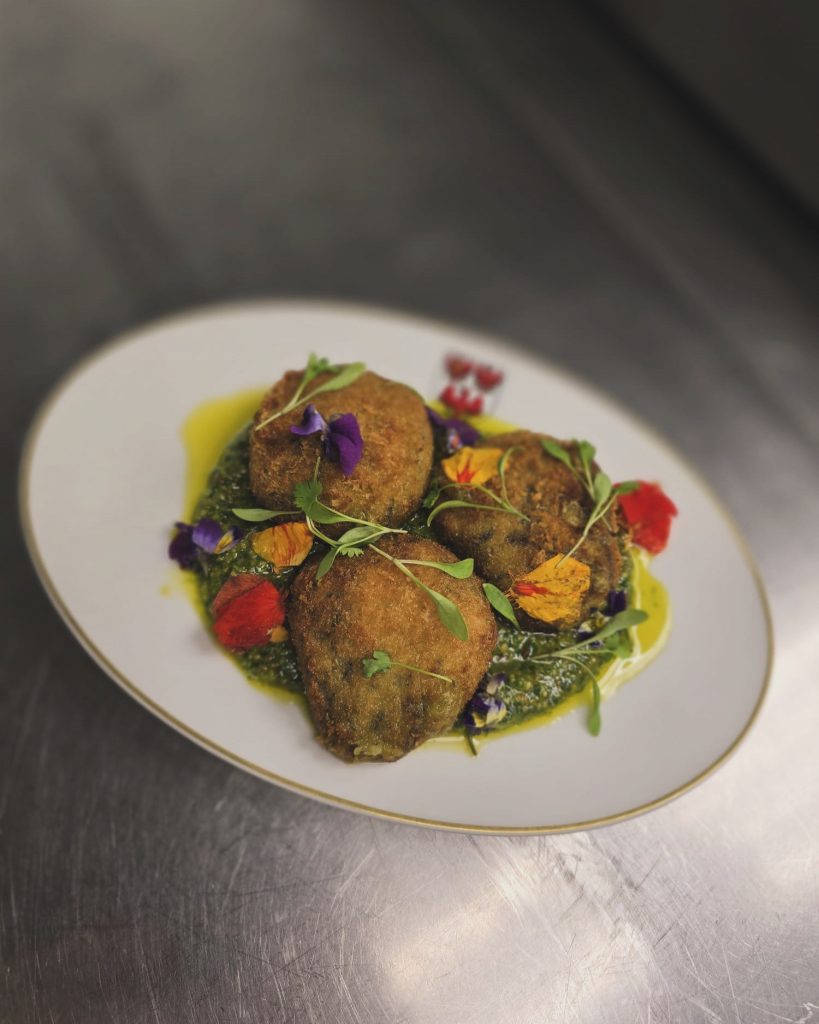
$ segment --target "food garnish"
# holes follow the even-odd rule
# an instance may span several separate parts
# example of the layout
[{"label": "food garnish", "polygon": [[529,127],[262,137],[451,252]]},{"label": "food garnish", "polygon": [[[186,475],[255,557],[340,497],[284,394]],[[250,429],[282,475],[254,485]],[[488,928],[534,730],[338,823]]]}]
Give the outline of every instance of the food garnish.
[{"label": "food garnish", "polygon": [[339,463],[342,473],[346,477],[351,476],[363,456],[364,443],[356,416],[350,412],[331,417],[329,422],[323,418],[311,402],[306,407],[301,424],[291,426],[291,432],[301,436],[308,436],[319,432],[322,442],[322,450],[326,456]]},{"label": "food garnish", "polygon": [[513,607],[506,594],[493,584],[489,583],[483,583],[482,588],[489,603],[497,612],[509,621],[516,627],[520,628]]},{"label": "food garnish", "polygon": [[555,555],[524,575],[517,578],[507,594],[525,613],[531,617],[550,624],[575,618],[580,614],[584,597],[589,589],[591,577],[589,566],[568,555]]},{"label": "food garnish", "polygon": [[[512,505],[508,497],[505,473],[509,460],[515,448],[511,447],[504,450],[496,448],[474,448],[465,445],[450,457],[442,460],[441,465],[451,483],[433,487],[425,499],[424,507],[434,506],[427,519],[428,526],[442,510],[454,508],[470,508],[484,511],[505,512],[527,521],[528,517]],[[442,492],[452,487],[473,489],[491,499],[495,504],[469,502],[459,499],[448,499],[435,505]],[[497,494],[483,485],[495,475],[499,477],[501,495]]]},{"label": "food garnish", "polygon": [[[213,625],[214,633],[221,644],[232,651],[243,651],[271,642],[271,632],[283,625],[285,617],[285,607],[282,595],[273,583],[261,576],[250,574],[238,574],[227,580],[211,606],[216,609]],[[232,588],[226,597],[221,593],[228,587]]]},{"label": "food garnish", "polygon": [[291,522],[273,526],[253,534],[250,540],[253,550],[277,569],[297,566],[303,563],[311,551],[314,541],[313,535],[305,522]]},{"label": "food garnish", "polygon": [[584,542],[595,523],[605,518],[618,498],[637,489],[638,485],[637,481],[627,481],[613,486],[609,477],[601,471],[593,472],[593,460],[597,450],[590,442],[583,440],[575,442],[577,446],[582,469],[579,472],[570,454],[562,445],[550,438],[542,438],[542,444],[545,451],[568,467],[587,492],[594,504],[579,539],[564,557],[568,558],[576,552]]},{"label": "food garnish", "polygon": [[507,680],[506,673],[494,673],[486,676],[476,692],[466,705],[461,716],[467,741],[473,756],[478,754],[475,736],[494,728],[506,717],[508,709],[503,699],[497,695],[500,688]]},{"label": "food garnish", "polygon": [[241,539],[242,533],[238,527],[224,527],[212,518],[206,517],[193,524],[188,524],[178,521],[175,525],[177,531],[168,548],[169,557],[177,562],[182,569],[193,568],[201,554],[220,554],[232,548]]},{"label": "food garnish", "polygon": [[668,542],[672,518],[677,515],[678,510],[675,505],[658,484],[639,480],[636,487],[629,492],[620,492],[620,506],[627,523],[631,528],[634,542],[652,554],[658,554],[664,550]]},{"label": "food garnish", "polygon": [[[254,426],[253,430],[258,431],[280,417],[309,402],[319,394],[341,389],[353,383],[366,371],[366,365],[360,362],[352,363],[342,367],[330,364],[328,360],[310,354],[307,366],[296,390],[288,402],[280,409],[271,414]],[[305,394],[310,383],[319,375],[328,372],[334,374],[331,378]]]},{"label": "food garnish", "polygon": [[364,674],[367,678],[371,678],[376,674],[394,667],[399,667],[423,675],[451,683],[451,677],[423,669],[417,666],[392,659],[388,652],[380,650],[374,650],[371,658],[363,658],[362,663]]},{"label": "food garnish", "polygon": [[456,417],[452,418],[446,418],[427,405],[426,411],[429,421],[434,428],[445,431],[446,442],[445,447],[449,455],[466,446],[473,446],[481,439],[481,435],[476,428],[464,420]]}]

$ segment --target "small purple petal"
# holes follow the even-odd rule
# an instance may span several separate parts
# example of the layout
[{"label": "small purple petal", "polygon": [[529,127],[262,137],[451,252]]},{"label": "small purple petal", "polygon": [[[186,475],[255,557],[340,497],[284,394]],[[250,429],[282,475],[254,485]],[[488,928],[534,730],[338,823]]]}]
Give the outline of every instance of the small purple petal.
[{"label": "small purple petal", "polygon": [[364,444],[356,416],[350,412],[336,417],[330,422],[326,443],[328,454],[339,462],[343,475],[348,478],[355,470],[363,455]]},{"label": "small purple petal", "polygon": [[175,524],[177,531],[168,548],[168,554],[171,559],[176,561],[181,569],[190,569],[195,565],[197,557],[197,549],[192,539],[192,526],[181,522]]},{"label": "small purple petal", "polygon": [[481,439],[481,435],[475,427],[468,423],[459,419],[455,418],[447,421],[447,427],[456,431],[460,439],[462,446],[472,446]]},{"label": "small purple petal", "polygon": [[627,606],[627,594],[625,590],[610,590],[608,594],[606,612],[610,617],[625,610]]},{"label": "small purple petal", "polygon": [[209,553],[213,553],[219,544],[225,532],[224,528],[216,521],[211,518],[203,518],[193,526],[192,535],[192,541],[199,548]]},{"label": "small purple petal", "polygon": [[290,429],[292,433],[303,436],[307,436],[317,433],[326,434],[328,427],[327,423],[311,402],[306,407],[300,425],[293,425]]},{"label": "small purple petal", "polygon": [[462,716],[464,724],[471,730],[482,730],[494,726],[505,717],[507,709],[505,703],[500,698],[484,695],[478,692],[473,697],[467,705]]},{"label": "small purple petal", "polygon": [[464,446],[472,446],[481,439],[481,435],[475,427],[463,420],[456,418],[444,418],[435,410],[427,406],[426,409],[428,420],[434,428],[447,431],[447,450],[451,453]]}]

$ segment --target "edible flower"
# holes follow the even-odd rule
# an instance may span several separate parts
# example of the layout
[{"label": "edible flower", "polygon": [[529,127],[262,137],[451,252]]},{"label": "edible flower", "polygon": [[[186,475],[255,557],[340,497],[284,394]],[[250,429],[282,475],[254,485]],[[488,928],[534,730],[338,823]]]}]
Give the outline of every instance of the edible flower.
[{"label": "edible flower", "polygon": [[458,415],[479,415],[483,410],[483,396],[479,394],[474,394],[466,387],[456,388],[453,384],[449,384],[438,397],[440,401]]},{"label": "edible flower", "polygon": [[479,388],[483,391],[491,391],[503,381],[503,373],[488,365],[481,365],[476,368],[475,373],[475,379]]},{"label": "edible flower", "polygon": [[473,362],[467,358],[457,354],[450,354],[445,361],[445,365],[448,375],[454,380],[459,380],[464,378],[470,373],[473,368]]},{"label": "edible flower", "polygon": [[288,522],[254,533],[251,538],[251,546],[256,553],[277,568],[297,566],[303,563],[309,554],[313,544],[313,536],[305,522]]},{"label": "edible flower", "polygon": [[624,590],[610,590],[607,597],[607,602],[605,611],[607,615],[612,616],[624,611],[627,606],[627,592]]},{"label": "edible flower", "polygon": [[482,684],[466,705],[462,715],[463,722],[467,729],[475,731],[488,729],[495,726],[506,717],[508,710],[506,704],[497,694],[499,689],[506,681],[506,675],[502,673],[487,676]]},{"label": "edible flower", "polygon": [[557,554],[530,572],[518,578],[507,593],[525,613],[534,618],[547,623],[557,623],[563,620],[576,618],[580,612],[584,598],[590,586],[590,570],[588,565],[569,556]]},{"label": "edible flower", "polygon": [[446,418],[430,407],[426,407],[427,416],[431,425],[435,428],[446,431],[446,451],[451,454],[464,446],[472,446],[481,439],[480,433],[470,424],[460,418]]},{"label": "edible flower", "polygon": [[284,600],[279,590],[265,577],[252,574],[237,574],[227,579],[211,604],[211,611],[214,616],[213,629],[217,638],[223,646],[233,651],[242,651],[284,638],[280,632],[285,616]]},{"label": "edible flower", "polygon": [[672,517],[676,516],[678,511],[675,505],[658,484],[640,480],[636,489],[619,496],[619,502],[624,516],[631,529],[634,542],[652,554],[659,554],[666,546],[669,538]]},{"label": "edible flower", "polygon": [[331,417],[329,423],[324,419],[313,404],[309,403],[306,407],[300,424],[291,426],[291,432],[297,435],[304,436],[320,433],[325,455],[338,462],[345,477],[351,476],[362,458],[364,445],[358,422],[354,414],[347,413]]},{"label": "edible flower", "polygon": [[177,562],[182,569],[190,569],[195,565],[200,552],[218,555],[232,548],[241,539],[242,533],[238,527],[230,527],[226,529],[214,519],[205,516],[193,525],[178,521],[175,525],[177,532],[170,544],[168,550],[169,557]]},{"label": "edible flower", "polygon": [[470,446],[464,446],[451,456],[441,461],[441,465],[447,478],[453,482],[458,483],[478,485],[483,484],[496,475],[503,450],[498,448],[474,448]]}]

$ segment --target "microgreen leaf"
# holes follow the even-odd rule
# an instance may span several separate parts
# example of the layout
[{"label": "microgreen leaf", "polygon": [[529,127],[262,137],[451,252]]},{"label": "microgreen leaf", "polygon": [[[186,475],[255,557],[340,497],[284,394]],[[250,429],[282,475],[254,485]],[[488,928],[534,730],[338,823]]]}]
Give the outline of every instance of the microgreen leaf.
[{"label": "microgreen leaf", "polygon": [[596,474],[593,483],[593,496],[595,501],[596,507],[593,514],[599,511],[611,495],[612,486],[610,478],[606,474],[601,471]]},{"label": "microgreen leaf", "polygon": [[326,553],[321,560],[318,567],[316,575],[316,582],[320,581],[332,567],[339,552],[338,547],[331,547]]},{"label": "microgreen leaf", "polygon": [[363,669],[366,678],[370,678],[378,672],[385,671],[392,667],[392,660],[387,652],[379,650],[374,650],[371,658],[366,658],[362,660]]},{"label": "microgreen leaf", "polygon": [[442,511],[451,508],[471,508],[491,511],[495,510],[492,506],[481,504],[468,502],[455,499],[451,499],[441,503],[434,508],[427,519],[427,525],[429,526],[437,515]]},{"label": "microgreen leaf", "polygon": [[296,510],[280,511],[269,510],[260,508],[234,508],[230,510],[234,516],[245,521],[252,522],[263,522],[275,517],[285,515],[293,515]]},{"label": "microgreen leaf", "polygon": [[474,570],[474,561],[471,557],[454,563],[425,560],[401,559],[403,564],[428,566],[439,570],[452,577],[459,579],[465,579],[470,577]]},{"label": "microgreen leaf", "polygon": [[581,440],[577,442],[579,454],[584,468],[590,473],[591,463],[596,454],[596,447],[586,440]]},{"label": "microgreen leaf", "polygon": [[497,587],[490,583],[483,583],[483,590],[486,597],[491,606],[501,615],[513,623],[516,627],[520,628],[512,604],[504,593]]},{"label": "microgreen leaf", "polygon": [[327,392],[339,390],[351,384],[361,376],[366,371],[366,366],[363,362],[350,363],[342,369],[332,378],[311,391],[309,397],[312,398],[319,394]]},{"label": "microgreen leaf", "polygon": [[424,590],[435,603],[439,619],[448,630],[460,640],[464,641],[468,640],[469,635],[467,626],[459,609],[452,601],[438,592],[418,581],[419,586]]},{"label": "microgreen leaf", "polygon": [[590,639],[594,641],[601,641],[618,632],[640,624],[649,617],[645,611],[638,609],[628,609],[614,616]]},{"label": "microgreen leaf", "polygon": [[382,534],[382,528],[375,526],[356,526],[346,531],[339,537],[337,542],[340,547],[349,547],[361,544]]},{"label": "microgreen leaf", "polygon": [[318,480],[314,479],[296,484],[294,490],[294,502],[305,514],[308,518],[323,525],[351,521],[351,517],[335,511],[322,503],[318,499],[322,490],[322,486]]},{"label": "microgreen leaf", "polygon": [[598,683],[595,677],[592,681],[592,705],[587,720],[587,727],[592,736],[598,736],[601,729],[601,714],[600,709],[601,699],[601,695]]},{"label": "microgreen leaf", "polygon": [[613,493],[617,495],[626,494],[630,493],[638,489],[640,485],[639,481],[635,480],[628,481],[625,481],[618,484],[613,489]]},{"label": "microgreen leaf", "polygon": [[555,440],[548,438],[541,438],[542,444],[547,453],[563,463],[575,473],[575,469],[571,457],[568,451]]}]

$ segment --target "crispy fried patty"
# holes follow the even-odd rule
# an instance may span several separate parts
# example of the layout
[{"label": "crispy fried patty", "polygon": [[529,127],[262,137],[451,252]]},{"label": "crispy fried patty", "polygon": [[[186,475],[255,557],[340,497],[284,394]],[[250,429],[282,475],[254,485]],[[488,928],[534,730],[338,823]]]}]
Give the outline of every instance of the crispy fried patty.
[{"label": "crispy fried patty", "polygon": [[[307,563],[296,579],[289,602],[289,622],[292,639],[318,737],[326,748],[345,760],[395,761],[432,737],[449,729],[486,671],[497,636],[496,622],[476,577],[459,581],[432,567],[410,566],[421,580],[457,604],[468,627],[469,639],[461,642],[440,623],[432,600],[393,564],[371,549],[354,558],[338,557],[333,568],[317,583],[318,558]],[[385,538],[378,546],[394,557],[453,562],[456,557],[434,541],[404,535]],[[361,662],[375,651],[386,651],[392,659],[452,678],[450,683],[396,666],[366,678]]]},{"label": "crispy fried patty", "polygon": [[[580,537],[593,503],[585,489],[565,465],[545,452],[541,442],[542,435],[522,430],[486,438],[476,447],[515,448],[508,461],[506,472],[507,492],[512,505],[529,517],[530,523],[503,512],[454,509],[442,511],[434,520],[435,531],[444,543],[463,557],[475,558],[476,569],[484,578],[506,591],[517,578],[529,572],[556,554],[568,552]],[[589,565],[591,572],[590,587],[579,617],[574,621],[555,622],[554,627],[567,628],[581,623],[593,609],[604,606],[610,590],[616,588],[623,572],[621,525],[615,511],[608,516],[608,525],[599,521],[573,557]],[[443,492],[440,500],[455,498],[481,503],[490,500],[467,488],[450,488]],[[543,630],[550,628],[543,623],[521,614],[520,618],[529,629]],[[485,485],[496,493],[500,493],[499,481],[496,477]],[[560,442],[575,457],[576,447],[572,442]],[[448,483],[443,473],[439,471],[439,482]]]},{"label": "crispy fried patty", "polygon": [[[322,457],[319,478],[323,487],[322,501],[347,515],[397,527],[418,508],[424,494],[432,464],[433,440],[422,399],[410,388],[367,371],[349,386],[317,396],[313,403],[326,421],[336,414],[354,413],[364,440],[363,457],[351,476],[345,479],[338,464]],[[311,478],[322,445],[318,434],[305,437],[291,433],[291,427],[300,423],[306,406],[302,405],[258,430],[251,430],[249,467],[251,487],[257,500],[263,507],[280,510],[292,508],[294,485]],[[303,371],[290,371],[266,393],[254,423],[259,423],[290,400],[301,379]],[[308,392],[330,378],[330,374],[321,374],[308,387]]]}]

